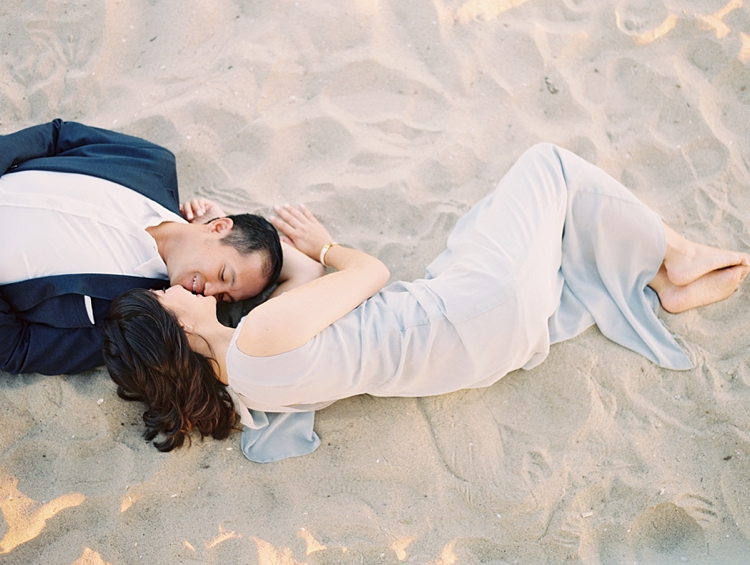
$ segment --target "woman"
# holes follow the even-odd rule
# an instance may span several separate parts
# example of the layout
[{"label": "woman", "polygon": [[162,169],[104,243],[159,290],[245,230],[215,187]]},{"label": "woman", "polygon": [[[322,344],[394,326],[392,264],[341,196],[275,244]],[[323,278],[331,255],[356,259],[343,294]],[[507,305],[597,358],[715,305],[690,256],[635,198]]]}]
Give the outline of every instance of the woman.
[{"label": "woman", "polygon": [[[547,356],[550,344],[571,338],[595,323],[607,337],[670,369],[690,369],[690,361],[654,313],[657,297],[667,311],[678,312],[724,299],[736,290],[750,268],[750,256],[691,243],[677,234],[619,183],[572,153],[549,144],[540,144],[527,151],[504,177],[495,191],[476,204],[457,224],[444,251],[428,266],[426,279],[384,286],[390,274],[384,265],[371,255],[336,244],[306,208],[278,207],[273,223],[300,250],[336,271],[252,309],[235,331],[216,321],[214,300],[174,287],[162,293],[137,292],[125,295],[113,305],[106,327],[105,361],[122,397],[146,403],[146,439],[165,438],[154,445],[165,451],[181,445],[192,429],[217,438],[226,437],[235,424],[235,407],[249,427],[275,427],[260,413],[309,413],[342,398],[365,393],[378,396],[424,396],[489,385],[514,369],[535,367]],[[307,445],[284,448],[281,457],[309,451],[318,445],[309,436]],[[252,419],[236,401],[251,409]],[[302,427],[313,427],[311,418]]]}]

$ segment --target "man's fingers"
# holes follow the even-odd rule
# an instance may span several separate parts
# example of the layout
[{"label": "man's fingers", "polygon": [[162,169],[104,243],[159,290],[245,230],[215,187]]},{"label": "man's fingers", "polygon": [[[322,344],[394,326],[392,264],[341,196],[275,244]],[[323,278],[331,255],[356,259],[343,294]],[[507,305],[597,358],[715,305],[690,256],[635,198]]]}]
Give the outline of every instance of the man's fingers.
[{"label": "man's fingers", "polygon": [[202,216],[206,213],[207,204],[211,203],[204,198],[194,198],[184,203],[180,206],[180,210],[184,218],[189,221]]},{"label": "man's fingers", "polygon": [[206,208],[206,203],[207,201],[203,198],[197,198],[190,201],[189,204],[191,208],[194,215],[199,217],[205,214]]},{"label": "man's fingers", "polygon": [[194,217],[194,213],[192,207],[189,202],[185,203],[181,206],[181,211],[184,218],[189,221],[193,219]]}]

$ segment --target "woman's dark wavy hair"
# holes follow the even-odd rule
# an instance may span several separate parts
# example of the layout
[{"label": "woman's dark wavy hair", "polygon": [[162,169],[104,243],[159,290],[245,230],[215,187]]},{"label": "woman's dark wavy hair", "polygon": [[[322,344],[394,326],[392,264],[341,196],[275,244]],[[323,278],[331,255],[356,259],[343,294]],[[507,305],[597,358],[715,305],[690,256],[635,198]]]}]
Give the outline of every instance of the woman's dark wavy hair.
[{"label": "woman's dark wavy hair", "polygon": [[[231,398],[224,385],[215,377],[214,360],[192,350],[185,333],[174,315],[163,307],[154,293],[143,289],[134,289],[125,293],[114,301],[103,324],[104,338],[104,361],[111,377],[117,385],[117,393],[122,399],[146,403],[143,419],[146,426],[145,439],[152,442],[158,450],[165,452],[182,446],[186,437],[190,441],[191,432],[196,429],[203,438],[209,435],[217,439],[225,439],[237,425],[237,415]],[[154,440],[160,433],[164,437],[159,441]]]}]

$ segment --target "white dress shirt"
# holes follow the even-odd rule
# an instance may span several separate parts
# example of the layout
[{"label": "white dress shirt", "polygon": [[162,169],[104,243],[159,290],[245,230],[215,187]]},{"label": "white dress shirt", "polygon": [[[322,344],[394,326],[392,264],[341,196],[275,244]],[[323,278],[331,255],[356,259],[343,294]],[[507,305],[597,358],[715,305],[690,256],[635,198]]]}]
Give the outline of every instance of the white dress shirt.
[{"label": "white dress shirt", "polygon": [[[184,219],[135,191],[110,181],[82,174],[41,171],[24,171],[0,176],[0,285],[46,276],[82,273],[115,274],[167,279],[167,268],[159,254],[155,241],[145,229],[166,221],[186,223]],[[86,306],[92,318],[89,299]]]}]

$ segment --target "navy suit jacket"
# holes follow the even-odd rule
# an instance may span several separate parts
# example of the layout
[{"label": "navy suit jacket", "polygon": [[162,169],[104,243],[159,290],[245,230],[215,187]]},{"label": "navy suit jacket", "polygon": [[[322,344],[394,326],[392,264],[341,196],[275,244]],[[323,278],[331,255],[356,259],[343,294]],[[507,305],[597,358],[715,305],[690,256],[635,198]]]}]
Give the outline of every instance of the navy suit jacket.
[{"label": "navy suit jacket", "polygon": [[[45,277],[0,286],[0,369],[12,373],[36,372],[46,374],[77,373],[103,364],[102,335],[98,326],[107,312],[111,301],[124,291],[133,288],[161,288],[169,283],[165,280],[126,276],[93,274],[74,274]],[[59,119],[0,137],[0,174],[31,170],[40,170],[84,174],[108,180],[127,187],[153,200],[179,215],[179,199],[174,155],[169,150],[138,138]],[[86,312],[83,296],[91,296],[96,325],[92,325]],[[43,229],[42,225],[30,229]]]}]

